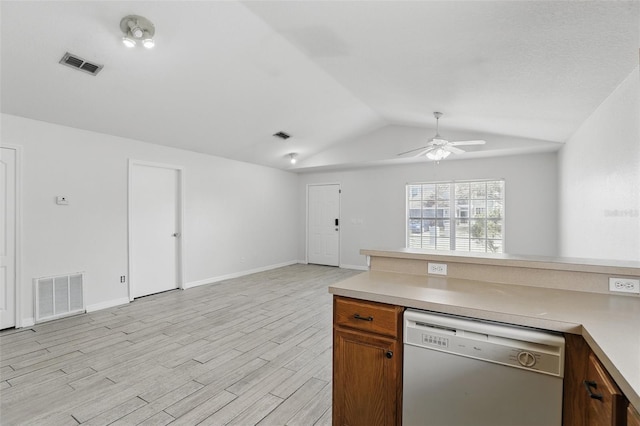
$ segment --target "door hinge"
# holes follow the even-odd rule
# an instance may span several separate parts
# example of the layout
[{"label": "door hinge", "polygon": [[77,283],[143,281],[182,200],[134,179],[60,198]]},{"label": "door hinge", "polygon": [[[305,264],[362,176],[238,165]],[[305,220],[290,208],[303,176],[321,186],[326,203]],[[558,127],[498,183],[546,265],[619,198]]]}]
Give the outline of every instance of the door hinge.
[{"label": "door hinge", "polygon": [[339,188],[339,194],[343,193],[342,192],[341,188],[340,190]]}]

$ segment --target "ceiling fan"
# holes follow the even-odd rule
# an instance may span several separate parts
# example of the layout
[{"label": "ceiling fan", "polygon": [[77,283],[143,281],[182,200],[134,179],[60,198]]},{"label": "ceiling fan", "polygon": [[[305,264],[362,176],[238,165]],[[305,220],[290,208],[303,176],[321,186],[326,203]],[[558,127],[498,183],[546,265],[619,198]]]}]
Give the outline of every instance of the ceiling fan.
[{"label": "ceiling fan", "polygon": [[457,146],[474,145],[482,145],[487,142],[483,140],[451,141],[442,138],[439,134],[439,120],[444,114],[440,112],[434,112],[433,114],[437,122],[435,135],[425,146],[397,154],[399,156],[405,155],[411,153],[418,152],[415,156],[419,156],[426,155],[427,158],[437,161],[439,161],[447,157],[452,153],[457,154],[464,153],[464,149],[457,148]]}]

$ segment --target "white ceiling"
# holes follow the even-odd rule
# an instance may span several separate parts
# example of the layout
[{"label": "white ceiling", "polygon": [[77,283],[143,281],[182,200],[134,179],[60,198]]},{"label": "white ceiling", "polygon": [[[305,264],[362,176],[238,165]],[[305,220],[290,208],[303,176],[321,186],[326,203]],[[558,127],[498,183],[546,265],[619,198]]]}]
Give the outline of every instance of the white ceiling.
[{"label": "white ceiling", "polygon": [[[423,146],[434,133],[433,111],[444,111],[439,132],[449,139],[485,139],[488,143],[460,157],[469,157],[556,150],[598,106],[638,65],[640,1],[252,1],[1,1],[1,106],[4,113],[285,169],[302,171],[320,168],[415,161],[396,157],[396,153]],[[128,14],[141,14],[155,23],[156,47],[152,50],[124,48],[120,41],[119,19]],[[96,77],[57,64],[66,51],[105,66]],[[289,152],[299,153],[301,163],[292,167],[286,159]],[[270,135],[282,130],[294,136],[285,142]]]}]

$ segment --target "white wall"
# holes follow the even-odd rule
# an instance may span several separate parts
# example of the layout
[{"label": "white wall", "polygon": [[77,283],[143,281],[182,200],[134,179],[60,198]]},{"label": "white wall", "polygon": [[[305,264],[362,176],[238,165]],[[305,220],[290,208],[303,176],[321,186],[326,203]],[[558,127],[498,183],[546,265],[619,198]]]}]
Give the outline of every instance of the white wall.
[{"label": "white wall", "polygon": [[502,178],[506,178],[506,206],[505,243],[506,251],[513,254],[545,255],[552,256],[557,255],[557,153],[545,153],[517,156],[467,160],[457,160],[448,159],[437,164],[433,162],[308,174],[301,174],[298,187],[300,216],[299,249],[299,259],[306,259],[306,193],[308,184],[327,183],[340,183],[342,188],[341,203],[341,267],[365,267],[366,259],[358,253],[361,248],[399,248],[405,246],[406,230],[406,215],[405,184],[411,182]]},{"label": "white wall", "polygon": [[[4,114],[1,118],[2,143],[21,146],[23,151],[22,220],[22,278],[19,285],[23,326],[33,319],[32,278],[82,271],[86,271],[86,303],[91,310],[127,301],[127,284],[119,283],[119,276],[127,274],[127,171],[129,159],[141,160],[182,166],[185,170],[184,275],[186,284],[199,284],[252,271],[295,262],[297,258],[297,228],[291,224],[297,223],[297,176],[292,173],[250,164],[22,118]],[[57,195],[67,196],[71,204],[62,207],[54,203]]]},{"label": "white wall", "polygon": [[564,146],[559,154],[560,232],[560,254],[564,256],[624,260],[640,260],[640,91],[639,72],[637,68],[592,114]]}]

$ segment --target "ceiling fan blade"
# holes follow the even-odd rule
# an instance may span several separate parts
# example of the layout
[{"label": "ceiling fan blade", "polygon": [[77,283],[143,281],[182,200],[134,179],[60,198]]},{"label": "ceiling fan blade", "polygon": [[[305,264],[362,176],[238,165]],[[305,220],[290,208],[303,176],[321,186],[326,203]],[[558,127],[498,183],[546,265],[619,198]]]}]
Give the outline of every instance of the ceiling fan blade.
[{"label": "ceiling fan blade", "polygon": [[397,156],[400,156],[411,153],[421,150],[423,150],[431,148],[431,145],[427,145],[422,147],[407,151],[397,154]]},{"label": "ceiling fan blade", "polygon": [[452,146],[471,145],[482,145],[486,144],[486,141],[482,140],[470,140],[466,141],[455,141],[449,142],[449,145]]},{"label": "ceiling fan blade", "polygon": [[425,149],[414,155],[414,157],[417,157],[424,156],[430,152],[434,151],[437,148],[431,147],[429,147]]},{"label": "ceiling fan blade", "polygon": [[455,147],[450,144],[446,146],[445,145],[444,149],[454,154],[461,154],[465,152],[465,151],[459,148],[457,148]]}]

